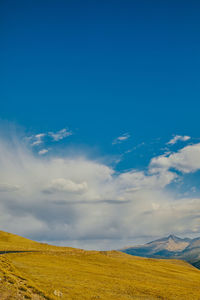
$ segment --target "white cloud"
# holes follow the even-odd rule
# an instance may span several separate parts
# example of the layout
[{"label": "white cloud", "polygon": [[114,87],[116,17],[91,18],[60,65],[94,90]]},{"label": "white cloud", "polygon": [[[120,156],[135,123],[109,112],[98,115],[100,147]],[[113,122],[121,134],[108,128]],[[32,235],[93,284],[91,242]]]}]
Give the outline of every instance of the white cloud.
[{"label": "white cloud", "polygon": [[0,192],[11,192],[16,191],[20,189],[20,186],[8,183],[0,183]]},{"label": "white cloud", "polygon": [[[169,170],[171,167],[188,172],[200,168],[200,144],[188,146],[176,153],[163,157],[155,157],[146,171],[137,170],[121,173],[116,172],[113,168],[97,160],[93,160],[79,155],[58,157],[54,156],[37,156],[16,137],[12,143],[8,142],[4,138],[0,138],[0,191],[0,225],[1,229],[42,241],[86,248],[118,248],[140,241],[146,241],[148,236],[152,238],[172,232],[179,234],[194,233],[200,230],[199,218],[200,204],[200,199],[193,199],[189,198],[177,199],[164,189],[167,185],[177,178],[177,174]],[[163,162],[163,158],[168,160]]]},{"label": "white cloud", "polygon": [[38,152],[39,155],[43,155],[47,153],[48,153],[49,150],[47,149],[43,149]]},{"label": "white cloud", "polygon": [[114,146],[114,144],[118,144],[123,142],[130,138],[130,134],[128,133],[124,133],[124,134],[116,138],[112,143]]},{"label": "white cloud", "polygon": [[143,171],[132,171],[120,174],[118,178],[119,184],[125,187],[125,191],[128,192],[137,190],[148,189],[154,189],[158,190],[163,188],[172,182],[177,177],[176,173],[167,171],[168,170],[160,170],[160,172],[153,172],[145,174]]},{"label": "white cloud", "polygon": [[176,144],[178,141],[187,141],[191,139],[191,137],[189,136],[184,136],[176,135],[166,144],[172,145]]},{"label": "white cloud", "polygon": [[200,169],[200,143],[196,144],[195,144],[187,146],[175,153],[173,153],[167,156],[166,155],[162,155],[158,157],[152,158],[150,166],[153,171],[154,170],[168,169],[173,168],[184,173],[187,173],[194,172]]},{"label": "white cloud", "polygon": [[[72,132],[65,128],[62,129],[56,132],[41,133],[30,136],[25,138],[25,140],[29,142],[31,146],[35,147],[36,146],[41,146],[44,142],[44,138],[50,137],[53,141],[59,141],[67,137],[72,135]],[[41,156],[49,151],[46,149],[42,149],[38,152]]]},{"label": "white cloud", "polygon": [[44,191],[45,192],[50,193],[63,192],[78,193],[82,193],[88,190],[87,182],[85,182],[77,183],[71,180],[62,178],[56,178],[58,179],[53,179],[51,182]]},{"label": "white cloud", "polygon": [[37,146],[43,143],[43,138],[44,138],[46,134],[42,133],[38,134],[37,134],[31,137],[32,143],[31,145],[33,146]]},{"label": "white cloud", "polygon": [[55,141],[58,141],[63,139],[67,137],[72,135],[72,132],[65,128],[61,130],[54,133],[55,132],[50,132],[48,133],[50,137],[53,137],[51,138]]}]

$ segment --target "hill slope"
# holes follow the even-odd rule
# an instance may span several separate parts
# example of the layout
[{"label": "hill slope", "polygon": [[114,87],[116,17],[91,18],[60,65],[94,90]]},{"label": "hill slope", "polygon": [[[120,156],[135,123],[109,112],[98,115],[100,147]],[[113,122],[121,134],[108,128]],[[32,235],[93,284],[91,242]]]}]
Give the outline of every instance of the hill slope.
[{"label": "hill slope", "polygon": [[[200,291],[200,271],[184,261],[151,259],[131,256],[117,251],[86,251],[79,249],[54,247],[45,249],[38,243],[38,252],[32,252],[8,253],[0,256],[0,300],[13,299],[31,299],[35,300],[50,299],[82,300],[93,299],[112,300],[149,299],[189,299],[199,299]],[[12,235],[9,235],[9,244],[12,239]],[[13,242],[18,237],[13,236]],[[16,251],[18,246],[13,244]]]},{"label": "hill slope", "polygon": [[62,251],[62,247],[58,247],[42,243],[39,243],[23,237],[17,235],[2,231],[0,231],[0,254],[4,253],[5,252],[24,251],[33,251],[52,250],[50,251],[61,249]]}]

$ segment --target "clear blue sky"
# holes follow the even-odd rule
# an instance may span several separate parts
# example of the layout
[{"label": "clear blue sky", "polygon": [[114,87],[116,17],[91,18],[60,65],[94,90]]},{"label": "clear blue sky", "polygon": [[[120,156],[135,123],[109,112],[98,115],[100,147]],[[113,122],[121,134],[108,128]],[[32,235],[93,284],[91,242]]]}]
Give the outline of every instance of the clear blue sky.
[{"label": "clear blue sky", "polygon": [[1,1],[0,7],[1,15],[1,47],[0,51],[1,77],[1,110],[0,114],[3,119],[11,119],[27,127],[32,127],[39,131],[43,130],[56,129],[66,126],[79,129],[79,133],[86,142],[92,144],[107,142],[115,136],[126,131],[131,132],[136,140],[145,139],[149,137],[169,136],[174,133],[199,135],[199,104],[200,88],[199,83],[200,55],[200,20],[199,15],[200,5],[199,1],[58,1],[7,1]]},{"label": "clear blue sky", "polygon": [[[150,159],[163,153],[163,148],[173,135],[188,136],[195,142],[200,137],[199,128],[200,96],[200,2],[195,0],[187,1],[159,1],[155,0],[121,1],[82,1],[59,1],[29,0],[19,1],[2,0],[0,4],[0,33],[1,37],[0,58],[0,80],[1,84],[0,95],[1,102],[0,111],[0,118],[24,127],[29,134],[56,132],[67,127],[73,134],[66,139],[60,140],[67,147],[82,149],[99,157],[117,157],[123,155],[115,168],[120,171],[148,166]],[[195,176],[195,183],[199,183],[199,177]],[[118,136],[126,139],[117,140]]]}]

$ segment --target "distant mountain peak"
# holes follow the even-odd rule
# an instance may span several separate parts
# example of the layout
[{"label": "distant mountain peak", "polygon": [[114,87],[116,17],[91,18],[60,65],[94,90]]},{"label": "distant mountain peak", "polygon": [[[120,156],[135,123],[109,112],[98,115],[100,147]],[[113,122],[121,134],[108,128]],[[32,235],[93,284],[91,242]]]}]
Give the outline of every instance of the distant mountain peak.
[{"label": "distant mountain peak", "polygon": [[166,238],[169,240],[171,239],[172,240],[176,242],[176,241],[180,241],[185,240],[181,238],[176,236],[177,235],[171,234]]},{"label": "distant mountain peak", "polygon": [[144,245],[127,248],[123,251],[129,254],[136,255],[136,256],[157,257],[170,257],[173,255],[178,254],[184,251],[190,244],[192,240],[187,238],[180,238],[173,234],[170,234],[169,236],[158,239],[148,243]]},{"label": "distant mountain peak", "polygon": [[178,242],[185,241],[185,239],[180,238],[173,234],[171,234],[165,237],[154,240],[146,244],[146,245],[150,244],[159,243],[159,242],[163,243],[167,243],[171,240],[177,243]]},{"label": "distant mountain peak", "polygon": [[171,234],[167,237],[173,239],[178,239],[176,238],[181,239],[179,238],[173,234]]}]

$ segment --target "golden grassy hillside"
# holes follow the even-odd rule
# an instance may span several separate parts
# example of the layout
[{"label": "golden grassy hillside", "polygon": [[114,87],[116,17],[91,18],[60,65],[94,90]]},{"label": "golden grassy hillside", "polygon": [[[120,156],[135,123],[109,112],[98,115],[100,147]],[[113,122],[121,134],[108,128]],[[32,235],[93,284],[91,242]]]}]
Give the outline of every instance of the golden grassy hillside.
[{"label": "golden grassy hillside", "polygon": [[54,250],[58,251],[58,249],[66,249],[63,247],[58,247],[42,243],[39,243],[23,237],[13,234],[2,231],[0,231],[0,254],[1,252],[18,251],[34,251],[49,250],[53,251]]},{"label": "golden grassy hillside", "polygon": [[[200,299],[200,271],[187,263],[182,261],[170,260],[162,260],[139,258],[115,251],[100,252],[98,251],[86,251],[78,249],[53,247],[54,248],[44,249],[42,244],[42,248],[36,252],[12,253],[0,255],[0,300],[13,299],[31,299],[35,300],[50,299],[82,300],[87,299],[110,299],[117,300],[144,299],[148,300],[153,299],[181,299],[185,300]],[[15,235],[13,239],[18,239]],[[12,234],[9,238],[12,240]]]}]

